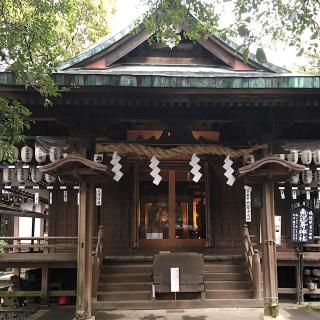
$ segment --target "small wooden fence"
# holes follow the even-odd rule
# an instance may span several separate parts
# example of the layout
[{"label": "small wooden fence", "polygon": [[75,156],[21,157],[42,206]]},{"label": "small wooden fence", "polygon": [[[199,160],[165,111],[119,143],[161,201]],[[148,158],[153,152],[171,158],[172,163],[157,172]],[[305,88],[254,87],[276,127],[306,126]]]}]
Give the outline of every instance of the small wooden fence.
[{"label": "small wooden fence", "polygon": [[[42,269],[41,286],[41,290],[33,291],[27,291],[23,290],[15,291],[0,291],[0,297],[41,297],[41,304],[48,304],[49,297],[70,296],[76,296],[76,290],[48,290],[48,269],[53,268],[60,267],[64,268],[77,267],[77,247],[78,237],[0,237],[0,240],[4,240],[7,244],[3,246],[2,253],[0,256],[0,263],[5,266],[13,267],[13,274],[19,275],[19,269],[28,266],[32,266]],[[98,236],[93,238],[97,241],[93,251],[93,297],[96,297],[100,271],[103,258],[103,239],[104,235],[103,226],[100,226]]]}]

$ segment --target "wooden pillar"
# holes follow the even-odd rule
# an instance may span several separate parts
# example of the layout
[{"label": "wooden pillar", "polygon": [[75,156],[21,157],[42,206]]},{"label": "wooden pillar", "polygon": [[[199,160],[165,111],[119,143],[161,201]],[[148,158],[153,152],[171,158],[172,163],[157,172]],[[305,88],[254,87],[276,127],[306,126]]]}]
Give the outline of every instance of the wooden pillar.
[{"label": "wooden pillar", "polygon": [[176,220],[175,213],[175,206],[176,202],[175,197],[175,171],[173,170],[169,170],[169,197],[168,201],[169,211],[169,239],[174,239],[175,237],[175,225]]},{"label": "wooden pillar", "polygon": [[273,182],[268,181],[263,184],[263,200],[264,200],[261,217],[262,221],[262,231],[263,253],[263,276],[264,298],[264,315],[270,317],[276,318],[279,314],[278,305],[278,295],[277,272],[276,247],[274,237],[275,237],[274,206],[274,189]]},{"label": "wooden pillar", "polygon": [[78,215],[78,245],[77,268],[77,292],[76,315],[76,319],[79,320],[92,319],[91,312],[91,301],[92,279],[92,212],[93,206],[92,201],[93,197],[92,190],[87,190],[87,183],[80,183],[80,197]]},{"label": "wooden pillar", "polygon": [[43,305],[47,305],[48,303],[48,265],[43,265],[42,268],[42,272],[41,289],[41,304]]}]

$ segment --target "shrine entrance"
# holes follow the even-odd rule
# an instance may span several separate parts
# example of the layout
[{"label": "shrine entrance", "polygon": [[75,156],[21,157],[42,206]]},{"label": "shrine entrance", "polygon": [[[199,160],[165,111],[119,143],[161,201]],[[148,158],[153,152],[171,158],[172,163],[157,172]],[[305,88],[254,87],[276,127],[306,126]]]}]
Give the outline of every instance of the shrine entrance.
[{"label": "shrine entrance", "polygon": [[188,164],[165,164],[160,167],[162,179],[158,185],[153,184],[153,180],[150,174],[150,168],[146,165],[139,166],[139,174],[137,186],[138,203],[138,226],[139,248],[166,248],[170,249],[177,248],[202,248],[206,246],[207,231],[208,201],[207,197],[208,193],[206,182],[206,173],[204,169],[202,171],[203,175],[198,183],[193,182]]}]

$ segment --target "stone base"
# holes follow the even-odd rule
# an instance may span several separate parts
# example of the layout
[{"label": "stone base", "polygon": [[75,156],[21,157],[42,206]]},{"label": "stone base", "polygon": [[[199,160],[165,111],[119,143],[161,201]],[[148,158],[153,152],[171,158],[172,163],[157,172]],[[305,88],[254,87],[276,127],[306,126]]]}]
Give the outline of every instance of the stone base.
[{"label": "stone base", "polygon": [[264,315],[262,314],[260,318],[262,320],[284,320],[284,317],[283,316],[279,314],[276,318],[269,316]]}]

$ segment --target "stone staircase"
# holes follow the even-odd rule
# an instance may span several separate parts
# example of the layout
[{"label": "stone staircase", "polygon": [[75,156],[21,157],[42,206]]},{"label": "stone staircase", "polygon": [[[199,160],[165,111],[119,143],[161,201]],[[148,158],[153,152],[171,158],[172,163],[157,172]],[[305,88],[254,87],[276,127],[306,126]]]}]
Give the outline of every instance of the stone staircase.
[{"label": "stone staircase", "polygon": [[237,256],[205,256],[204,274],[205,294],[205,299],[201,301],[200,297],[192,299],[186,298],[179,300],[170,299],[164,300],[152,299],[152,277],[153,265],[151,256],[131,257],[109,257],[104,262],[100,275],[100,281],[98,289],[97,301],[93,301],[93,309],[149,309],[192,308],[215,308],[232,307],[236,308],[245,307],[262,307],[261,301],[252,299],[252,294],[251,283],[241,257]]}]

